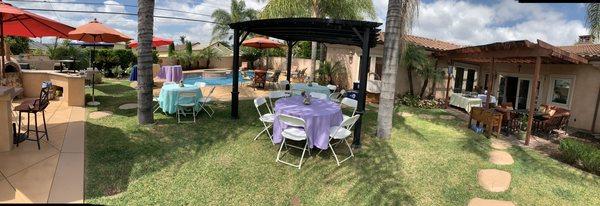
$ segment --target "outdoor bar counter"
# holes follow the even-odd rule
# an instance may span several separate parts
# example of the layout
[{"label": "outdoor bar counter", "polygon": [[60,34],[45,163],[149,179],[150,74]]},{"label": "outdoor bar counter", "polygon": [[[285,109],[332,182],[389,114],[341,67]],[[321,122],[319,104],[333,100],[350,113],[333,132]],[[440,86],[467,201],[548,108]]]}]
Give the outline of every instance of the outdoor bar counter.
[{"label": "outdoor bar counter", "polygon": [[14,91],[13,88],[0,86],[0,152],[8,151],[12,149],[13,145],[13,138],[12,127],[11,122],[12,124],[11,104],[12,96]]},{"label": "outdoor bar counter", "polygon": [[65,73],[61,73],[49,70],[23,70],[22,73],[24,92],[24,96],[28,98],[38,98],[42,82],[49,81],[55,86],[62,87],[63,91],[63,97],[62,101],[64,101],[70,106],[78,106],[82,107],[85,106],[85,76],[77,74]]}]

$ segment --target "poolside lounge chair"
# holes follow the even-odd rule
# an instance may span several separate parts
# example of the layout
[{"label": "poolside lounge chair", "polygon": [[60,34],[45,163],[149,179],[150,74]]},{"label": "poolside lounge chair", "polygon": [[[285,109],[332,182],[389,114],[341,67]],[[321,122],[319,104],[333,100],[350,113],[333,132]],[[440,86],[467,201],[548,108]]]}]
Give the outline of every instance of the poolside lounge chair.
[{"label": "poolside lounge chair", "polygon": [[276,83],[278,83],[281,72],[281,70],[276,70],[273,74],[268,80],[267,78],[267,84],[269,84],[269,83],[274,86],[275,86]]},{"label": "poolside lounge chair", "polygon": [[[283,138],[280,148],[277,155],[276,162],[283,163],[301,169],[302,161],[304,157],[305,152],[308,151],[310,156],[310,151],[308,148],[308,142],[309,144],[308,137],[306,131],[306,124],[304,120],[300,118],[288,115],[282,114],[278,115],[279,121],[289,127],[283,130],[281,134]],[[281,153],[284,146],[287,148],[290,147],[302,150],[302,154],[299,163],[297,165],[281,160]],[[300,147],[293,145],[287,144],[285,140],[298,141],[306,141],[304,147]]]}]

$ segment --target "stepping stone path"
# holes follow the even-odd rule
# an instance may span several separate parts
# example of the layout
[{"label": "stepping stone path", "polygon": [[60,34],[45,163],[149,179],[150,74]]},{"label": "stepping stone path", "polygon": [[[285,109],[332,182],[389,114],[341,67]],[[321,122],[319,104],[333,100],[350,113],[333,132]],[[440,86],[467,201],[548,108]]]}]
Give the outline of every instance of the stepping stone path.
[{"label": "stepping stone path", "polygon": [[485,189],[491,192],[501,192],[505,191],[509,188],[511,181],[511,174],[505,171],[494,169],[483,169],[478,172],[477,177],[479,185]]},{"label": "stepping stone path", "polygon": [[399,112],[398,115],[402,117],[411,117],[414,115],[412,113],[404,112]]},{"label": "stepping stone path", "polygon": [[89,118],[94,119],[98,119],[106,117],[112,115],[113,113],[109,111],[96,111],[98,112],[93,112],[89,114]]},{"label": "stepping stone path", "polygon": [[492,200],[488,199],[474,198],[469,201],[468,206],[515,206],[515,204],[509,201]]},{"label": "stepping stone path", "polygon": [[496,151],[492,151],[488,154],[490,155],[489,161],[497,165],[510,165],[514,163],[514,161],[511,155],[505,151],[495,150]]},{"label": "stepping stone path", "polygon": [[[512,177],[510,173],[505,171],[494,169],[482,169],[477,174],[478,184],[486,190],[492,192],[503,192],[509,189],[511,182]],[[496,139],[491,139],[491,147],[495,149],[489,153],[490,156],[489,161],[494,164],[501,165],[510,165],[514,163],[512,156],[508,152],[502,151],[512,147],[510,143],[502,140]],[[468,206],[512,206],[516,205],[513,202],[509,201],[494,200],[477,198],[474,198],[469,201]]]},{"label": "stepping stone path", "polygon": [[119,109],[123,110],[136,109],[138,107],[136,103],[126,103],[128,104],[124,104],[120,106],[119,105]]},{"label": "stepping stone path", "polygon": [[450,115],[440,115],[439,118],[445,120],[454,120],[455,118],[454,116]]},{"label": "stepping stone path", "polygon": [[418,116],[418,117],[423,119],[430,120],[434,119],[435,117],[436,116],[425,114],[421,114],[419,115]]}]

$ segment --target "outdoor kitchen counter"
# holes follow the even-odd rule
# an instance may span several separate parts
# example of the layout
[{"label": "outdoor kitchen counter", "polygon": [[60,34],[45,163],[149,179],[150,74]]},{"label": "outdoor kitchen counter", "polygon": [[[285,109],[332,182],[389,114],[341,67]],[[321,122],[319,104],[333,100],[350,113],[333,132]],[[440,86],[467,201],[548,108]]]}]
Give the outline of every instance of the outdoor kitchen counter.
[{"label": "outdoor kitchen counter", "polygon": [[13,88],[0,86],[0,152],[8,151],[12,149],[13,144],[12,131],[12,124],[11,103],[13,92]]},{"label": "outdoor kitchen counter", "polygon": [[63,100],[70,106],[78,106],[82,107],[85,106],[85,76],[75,74],[61,73],[49,70],[23,70],[22,73],[24,93],[25,97],[32,98],[38,98],[42,82],[47,81],[52,82],[54,86],[62,87],[63,91],[62,96]]}]

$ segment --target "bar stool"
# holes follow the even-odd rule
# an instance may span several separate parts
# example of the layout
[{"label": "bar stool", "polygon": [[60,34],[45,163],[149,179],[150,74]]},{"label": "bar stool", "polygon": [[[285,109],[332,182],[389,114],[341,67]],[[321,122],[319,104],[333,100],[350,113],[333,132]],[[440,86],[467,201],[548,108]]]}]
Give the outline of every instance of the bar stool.
[{"label": "bar stool", "polygon": [[[49,91],[52,84],[48,82],[43,82],[41,91],[39,99],[25,101],[14,109],[19,113],[18,124],[18,128],[21,128],[22,122],[22,113],[27,113],[27,130],[23,133],[19,134],[15,140],[15,143],[18,148],[19,143],[26,140],[33,141],[37,142],[38,149],[41,149],[40,144],[40,140],[45,136],[49,142],[48,132],[45,119],[45,110],[49,103]],[[38,113],[42,113],[43,127],[43,131],[39,131],[38,126]],[[32,113],[34,116],[34,123],[35,129],[30,129],[30,117]],[[35,139],[30,138],[30,135],[33,131],[35,134]],[[42,133],[41,136],[38,134]]]}]

